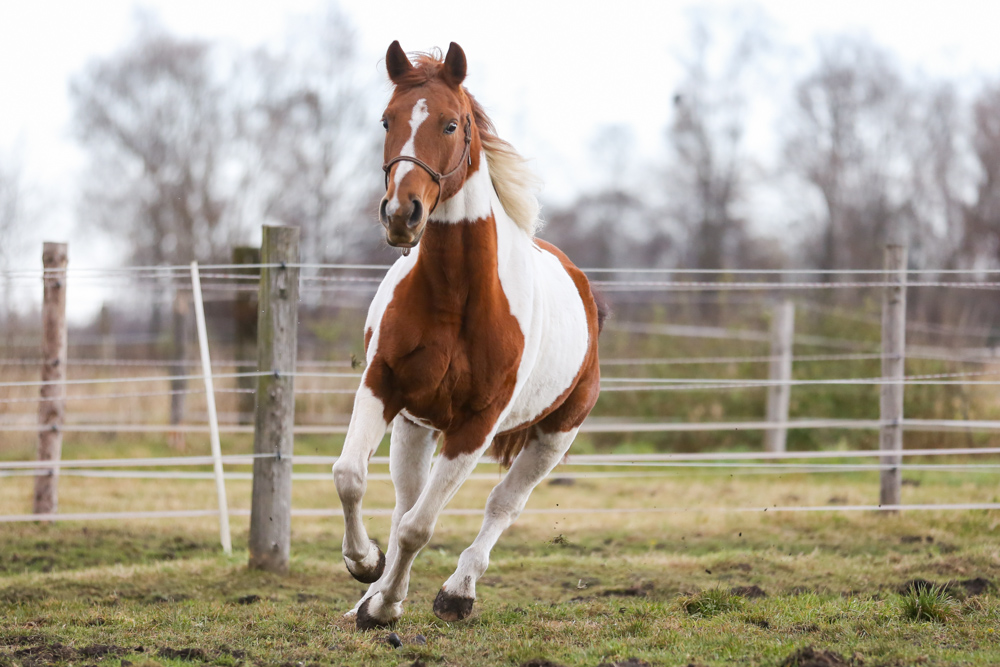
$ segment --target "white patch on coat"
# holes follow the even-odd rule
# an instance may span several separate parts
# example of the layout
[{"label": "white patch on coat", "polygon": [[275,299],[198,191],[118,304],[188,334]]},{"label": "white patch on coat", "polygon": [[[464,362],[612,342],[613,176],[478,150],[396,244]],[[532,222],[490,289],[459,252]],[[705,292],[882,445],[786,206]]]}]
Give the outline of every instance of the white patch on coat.
[{"label": "white patch on coat", "polygon": [[381,321],[385,311],[392,300],[397,286],[415,265],[420,251],[419,243],[410,253],[397,259],[389,269],[379,286],[369,308],[365,326],[365,332],[372,330],[372,335],[366,353],[366,364],[370,365],[378,348]]},{"label": "white patch on coat", "polygon": [[453,196],[439,203],[429,217],[429,221],[449,223],[459,223],[467,221],[475,221],[488,217],[491,211],[491,196],[493,192],[493,184],[486,167],[487,162],[484,154],[480,153],[480,168],[471,174],[463,184],[462,188]]},{"label": "white patch on coat", "polygon": [[585,308],[577,287],[556,256],[538,247],[526,231],[507,216],[494,192],[492,202],[497,231],[499,272],[501,285],[524,336],[524,349],[511,402],[502,417],[499,432],[509,430],[532,420],[550,406],[572,385],[585,359],[589,344],[589,331]]},{"label": "white patch on coat", "polygon": [[[415,104],[412,110],[410,119],[411,135],[400,151],[399,156],[415,157],[415,138],[418,130],[422,123],[429,117],[429,113],[425,98],[421,98]],[[390,217],[395,214],[399,208],[398,192],[403,178],[416,165],[409,161],[403,161],[396,164],[394,179],[395,188],[393,198],[387,203],[386,212]]]}]

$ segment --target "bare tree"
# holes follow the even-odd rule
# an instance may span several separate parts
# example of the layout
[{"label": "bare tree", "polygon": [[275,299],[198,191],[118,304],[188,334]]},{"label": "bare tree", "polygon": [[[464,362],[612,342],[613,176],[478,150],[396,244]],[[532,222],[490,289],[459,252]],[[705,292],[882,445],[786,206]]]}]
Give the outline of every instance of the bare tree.
[{"label": "bare tree", "polygon": [[20,248],[20,240],[25,222],[25,216],[24,191],[20,167],[15,160],[7,160],[0,163],[0,268],[9,267],[11,258],[17,255]]},{"label": "bare tree", "polygon": [[[28,221],[25,202],[25,190],[20,166],[16,159],[11,158],[0,162],[0,270],[11,267],[13,258],[18,256],[22,248],[23,233]],[[0,287],[3,305],[0,314],[2,321],[2,330],[8,343],[12,342],[17,327],[13,283],[7,276],[0,276]]]},{"label": "bare tree", "polygon": [[748,87],[760,55],[766,51],[769,42],[765,26],[760,20],[748,20],[736,29],[731,41],[718,39],[718,32],[734,26],[735,20],[709,23],[710,15],[699,13],[692,15],[691,52],[679,58],[684,76],[674,95],[674,116],[668,131],[670,158],[667,175],[670,214],[687,233],[685,265],[697,268],[721,268],[732,265],[747,234],[746,220],[738,213],[745,195],[748,160],[743,144],[749,107]]},{"label": "bare tree", "polygon": [[893,59],[867,39],[855,36],[842,36],[819,42],[819,64],[797,84],[793,114],[785,140],[785,158],[790,169],[818,192],[822,209],[817,215],[819,234],[808,241],[812,262],[822,269],[880,266],[881,246],[888,236],[912,226],[914,218],[910,199],[912,180],[905,145],[912,124],[908,109],[912,97]]},{"label": "bare tree", "polygon": [[224,85],[220,79],[226,65],[210,43],[174,37],[148,18],[143,21],[131,43],[113,55],[89,64],[71,83],[75,134],[89,153],[91,164],[85,176],[82,220],[128,240],[133,262],[174,263],[225,256],[228,245],[241,233],[239,221],[226,213],[231,204],[227,195],[225,173],[232,130]]},{"label": "bare tree", "polygon": [[916,119],[907,143],[913,167],[911,193],[915,215],[922,233],[911,239],[911,255],[919,264],[949,269],[962,268],[972,240],[967,233],[965,222],[969,185],[973,178],[968,138],[969,128],[967,109],[960,99],[954,85],[948,81],[928,85],[916,93]]},{"label": "bare tree", "polygon": [[966,209],[964,214],[966,236],[971,240],[966,243],[965,255],[969,264],[976,266],[996,266],[1000,261],[1000,81],[983,87],[973,103],[973,131],[972,142],[976,165],[977,177],[975,185],[975,198]]},{"label": "bare tree", "polygon": [[[359,76],[354,31],[344,16],[333,6],[320,19],[298,25],[290,33],[286,49],[276,52],[260,48],[244,62],[240,82],[247,94],[239,114],[239,130],[251,168],[244,183],[244,215],[249,219],[300,226],[306,259],[316,261],[344,258],[378,223],[374,214],[381,191],[381,129],[378,123],[377,102],[370,97],[371,82]],[[373,235],[365,239],[369,245],[380,237]]]}]

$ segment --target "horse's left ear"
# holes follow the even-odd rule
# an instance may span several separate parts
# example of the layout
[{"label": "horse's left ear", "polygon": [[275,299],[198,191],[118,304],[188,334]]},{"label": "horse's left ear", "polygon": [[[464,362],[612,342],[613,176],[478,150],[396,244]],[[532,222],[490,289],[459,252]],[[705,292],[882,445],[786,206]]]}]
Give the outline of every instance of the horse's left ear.
[{"label": "horse's left ear", "polygon": [[455,87],[460,86],[466,77],[467,65],[466,57],[462,48],[456,42],[451,42],[444,63],[443,73],[448,83]]}]

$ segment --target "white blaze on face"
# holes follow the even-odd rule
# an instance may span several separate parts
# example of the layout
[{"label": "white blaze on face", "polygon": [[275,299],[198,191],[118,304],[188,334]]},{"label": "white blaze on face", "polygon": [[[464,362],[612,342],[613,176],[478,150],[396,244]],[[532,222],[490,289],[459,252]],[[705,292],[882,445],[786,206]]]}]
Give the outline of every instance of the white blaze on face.
[{"label": "white blaze on face", "polygon": [[[415,157],[415,137],[420,126],[429,116],[425,98],[421,98],[415,104],[412,110],[410,122],[411,132],[410,137],[401,150],[399,156]],[[414,168],[414,163],[407,161],[397,162],[394,180],[395,188],[393,198],[387,203],[386,213],[391,216],[397,211],[400,205],[398,198],[399,187],[406,174]]]}]

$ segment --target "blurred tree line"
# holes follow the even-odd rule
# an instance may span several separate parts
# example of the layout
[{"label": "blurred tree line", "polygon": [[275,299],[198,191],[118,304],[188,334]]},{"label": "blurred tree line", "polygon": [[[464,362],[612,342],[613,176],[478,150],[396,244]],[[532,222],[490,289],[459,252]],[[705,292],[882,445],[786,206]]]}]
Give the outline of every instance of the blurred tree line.
[{"label": "blurred tree line", "polygon": [[326,261],[356,254],[372,244],[375,206],[380,186],[380,139],[370,116],[375,105],[370,82],[358,78],[354,34],[345,17],[332,7],[324,15],[291,27],[284,47],[261,47],[250,50],[170,34],[153,17],[141,16],[132,42],[111,56],[90,63],[70,81],[74,133],[91,160],[84,177],[80,216],[83,225],[110,233],[128,247],[131,262],[141,264],[184,264],[192,259],[228,261],[233,245],[247,240],[253,230],[266,223],[300,226],[304,261]]},{"label": "blurred tree line", "polygon": [[[936,80],[910,71],[868,37],[850,33],[819,38],[811,54],[790,53],[758,11],[732,16],[697,10],[690,17],[690,40],[673,54],[679,71],[659,159],[640,165],[628,126],[602,127],[590,141],[595,162],[606,172],[598,187],[588,187],[571,202],[542,209],[547,224],[540,235],[560,245],[579,265],[705,268],[879,268],[886,238],[906,239],[913,268],[974,269],[997,267],[1000,256],[1000,78],[980,82]],[[229,259],[232,245],[250,240],[259,224],[299,225],[305,261],[387,262],[395,256],[382,242],[375,211],[381,191],[381,130],[375,121],[385,93],[374,67],[361,67],[352,25],[333,5],[322,14],[293,24],[283,45],[248,48],[173,35],[151,17],[140,17],[131,41],[120,50],[87,64],[70,81],[74,133],[90,162],[82,176],[79,218],[84,229],[106,232],[127,250],[130,263],[167,264]],[[19,224],[26,224],[18,203],[19,173],[0,158],[0,263]],[[914,303],[930,320],[963,319],[977,295],[924,289]],[[774,126],[763,149],[750,130],[763,107],[770,110]]]}]

